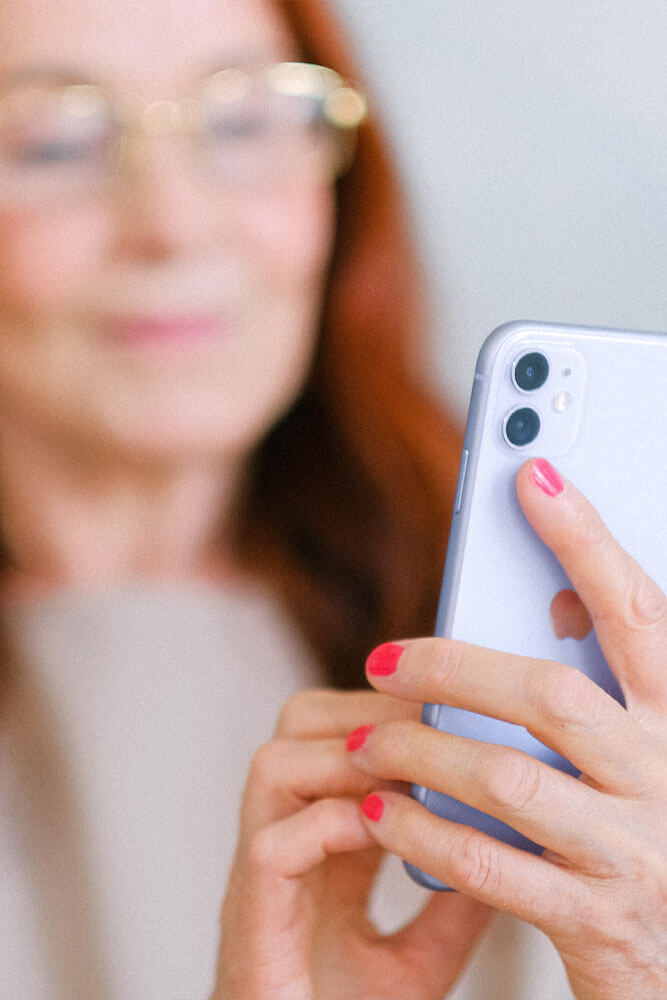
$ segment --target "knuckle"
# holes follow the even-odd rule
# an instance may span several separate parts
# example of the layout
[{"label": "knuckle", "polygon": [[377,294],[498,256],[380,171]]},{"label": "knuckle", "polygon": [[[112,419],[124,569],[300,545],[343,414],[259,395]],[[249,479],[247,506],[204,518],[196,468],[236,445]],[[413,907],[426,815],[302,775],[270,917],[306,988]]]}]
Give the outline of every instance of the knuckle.
[{"label": "knuckle", "polygon": [[260,790],[270,788],[275,784],[278,768],[278,758],[279,754],[277,741],[273,740],[262,745],[255,751],[249,769],[249,779],[248,783]]},{"label": "knuckle", "polygon": [[537,694],[537,706],[548,731],[576,731],[593,726],[600,710],[599,691],[589,679],[577,669],[560,664],[550,663],[536,688]]},{"label": "knuckle", "polygon": [[499,864],[498,853],[490,839],[476,831],[469,831],[461,839],[457,838],[449,859],[457,881],[465,888],[475,893],[486,892],[491,896],[495,895],[499,881]]},{"label": "knuckle", "polygon": [[598,609],[596,616],[597,623],[608,622],[618,628],[619,625],[630,632],[639,632],[644,629],[654,627],[667,617],[667,600],[658,586],[642,570],[636,563],[631,562],[622,578],[617,583],[604,606]]},{"label": "knuckle", "polygon": [[629,604],[628,622],[632,627],[641,628],[667,622],[667,598],[656,583],[638,568],[632,584],[632,594]]},{"label": "knuckle", "polygon": [[486,796],[492,805],[506,812],[520,813],[526,810],[538,797],[542,782],[542,771],[535,759],[526,754],[506,749],[501,749],[491,756],[483,768],[482,783]]},{"label": "knuckle", "polygon": [[266,827],[255,833],[249,845],[247,854],[248,862],[251,868],[258,872],[272,871],[273,867],[274,847],[274,839],[270,828]]},{"label": "knuckle", "polygon": [[[654,899],[660,912],[667,906],[667,868],[664,862],[664,840],[659,836],[649,841],[643,831],[634,831],[629,835],[627,829],[623,831],[622,859],[617,862],[616,869],[623,874],[624,882],[646,901]],[[658,822],[654,826],[657,831]]]},{"label": "knuckle", "polygon": [[282,737],[297,737],[309,728],[309,723],[323,698],[327,696],[327,692],[317,689],[297,692],[287,700],[280,711],[275,730],[276,735]]},{"label": "knuckle", "polygon": [[[611,591],[606,605],[597,609],[596,617],[598,621],[612,621],[617,625],[619,621],[629,629],[638,629],[667,621],[667,598],[656,583],[646,575],[640,566],[626,553],[621,558],[613,593]],[[610,534],[598,514],[589,510],[583,510],[573,516],[568,532],[568,548],[578,559],[583,556],[590,559],[610,544]]]}]

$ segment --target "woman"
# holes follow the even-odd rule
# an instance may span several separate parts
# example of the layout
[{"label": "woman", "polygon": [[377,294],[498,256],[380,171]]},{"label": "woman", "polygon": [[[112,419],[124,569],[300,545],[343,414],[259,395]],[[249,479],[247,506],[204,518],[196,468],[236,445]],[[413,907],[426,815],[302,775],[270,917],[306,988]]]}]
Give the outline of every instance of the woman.
[{"label": "woman", "polygon": [[[427,633],[437,590],[445,510],[450,509],[456,436],[412,379],[417,294],[390,174],[373,129],[361,129],[355,164],[334,189],[331,180],[350,151],[346,140],[299,145],[305,134],[290,110],[291,143],[267,147],[249,142],[278,111],[261,86],[239,117],[226,114],[257,69],[302,58],[352,75],[319,4],[149,3],[126,9],[113,3],[72,0],[66,7],[16,1],[1,8],[6,105],[15,117],[3,118],[1,445],[6,618],[13,656],[5,704],[8,757],[8,923],[16,929],[8,992],[14,995],[202,997],[210,985],[216,906],[235,825],[237,790],[251,747],[268,733],[268,720],[288,694],[327,676],[341,686],[359,687],[361,653],[387,636]],[[295,900],[312,906],[311,884],[322,876],[358,891],[335,897],[346,920],[289,952],[298,981],[314,961],[313,996],[356,995],[364,982],[337,980],[353,948],[368,957],[358,904],[373,875],[379,854],[366,850],[304,880],[287,880],[297,895],[285,900],[270,849],[247,855],[248,833],[269,829],[285,807],[284,775],[272,747],[259,760],[271,801],[256,809],[256,778],[248,789],[239,859],[226,907],[219,996],[266,997],[295,983],[243,982],[247,967],[268,969]],[[407,936],[412,951],[447,938],[447,961],[423,968],[441,993],[453,981],[488,916],[485,907],[462,896],[438,902]],[[340,729],[405,714],[400,700],[366,694],[324,695],[322,721],[314,724],[310,696],[291,704],[280,725],[318,759],[309,737],[333,731],[340,760]],[[181,99],[195,92],[214,108],[212,135]],[[369,847],[374,827],[360,827],[355,806],[351,847]],[[358,793],[379,787],[373,773],[351,781]],[[25,174],[26,152],[51,169]],[[288,608],[301,634],[287,628],[276,597]],[[379,946],[391,973],[394,942]],[[422,977],[400,980],[421,996]],[[345,792],[354,768],[345,764]]]},{"label": "woman", "polygon": [[[557,555],[593,619],[602,647],[625,692],[627,713],[567,667],[546,677],[540,665],[438,640],[397,640],[379,647],[368,660],[367,679],[384,697],[319,691],[296,696],[282,711],[275,738],[255,756],[246,790],[238,852],[224,906],[216,999],[260,998],[379,998],[433,1000],[453,988],[458,997],[568,997],[609,1000],[640,996],[658,1000],[667,990],[666,910],[665,750],[667,606],[662,592],[616,544],[586,500],[550,466],[532,462],[521,468],[517,483],[519,498],[532,526]],[[588,779],[573,786],[547,770],[522,771],[516,758],[493,751],[460,759],[440,736],[415,724],[423,701],[451,703],[526,725],[579,764]],[[368,897],[376,870],[378,846],[406,859],[466,894],[434,897],[421,915],[392,937],[380,937],[367,919]],[[427,814],[395,787],[395,782],[416,782],[454,794],[508,821],[550,849],[542,859],[514,853]],[[489,954],[478,955],[473,975],[455,985],[488,919],[490,906],[532,924],[553,942],[567,974],[568,987],[547,960],[529,982],[509,949],[505,956],[502,982]]]},{"label": "woman", "polygon": [[[220,902],[235,840],[240,795],[252,751],[270,735],[280,705],[297,690],[326,682],[359,687],[364,652],[388,633],[424,633],[433,618],[459,435],[419,387],[419,294],[391,171],[373,125],[362,128],[353,168],[354,114],[343,127],[309,128],[302,99],[282,102],[262,72],[297,58],[351,73],[321,5],[226,0],[119,5],[109,0],[76,0],[55,6],[46,0],[11,0],[0,7],[2,114],[0,125],[0,505],[2,520],[4,642],[9,646],[3,678],[2,925],[3,992],[14,997],[204,996],[213,983]],[[306,112],[323,109],[314,86],[332,87],[328,74],[305,78]]]}]

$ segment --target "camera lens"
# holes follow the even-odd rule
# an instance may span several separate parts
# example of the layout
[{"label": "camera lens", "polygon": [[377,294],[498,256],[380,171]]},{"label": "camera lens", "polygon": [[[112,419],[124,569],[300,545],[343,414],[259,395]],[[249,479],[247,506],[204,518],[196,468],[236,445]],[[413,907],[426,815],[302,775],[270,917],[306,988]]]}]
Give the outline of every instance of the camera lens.
[{"label": "camera lens", "polygon": [[549,365],[546,357],[537,351],[521,356],[515,365],[513,373],[514,381],[519,388],[525,391],[537,390],[545,383],[549,373]]},{"label": "camera lens", "polygon": [[527,407],[515,410],[506,418],[504,432],[508,442],[513,445],[519,447],[525,446],[535,440],[540,430],[540,419],[536,411]]}]

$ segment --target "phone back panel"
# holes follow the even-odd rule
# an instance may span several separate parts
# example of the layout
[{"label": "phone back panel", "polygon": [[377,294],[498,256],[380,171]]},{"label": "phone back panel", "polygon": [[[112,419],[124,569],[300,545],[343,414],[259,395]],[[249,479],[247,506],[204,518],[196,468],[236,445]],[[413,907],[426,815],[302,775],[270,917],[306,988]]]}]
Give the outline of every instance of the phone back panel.
[{"label": "phone back panel", "polygon": [[[545,456],[591,500],[618,541],[664,589],[667,585],[667,335],[523,322],[501,326],[485,342],[479,356],[474,381],[436,629],[436,634],[490,648],[569,664],[582,670],[622,703],[622,694],[604,659],[593,632],[584,638],[557,638],[551,624],[550,607],[555,594],[572,587],[554,556],[535,534],[522,513],[515,492],[515,476],[520,465],[531,456]],[[479,740],[513,746],[569,773],[578,774],[569,762],[533,738],[524,728],[444,705],[424,705],[423,721],[439,729]],[[435,813],[481,829],[517,847],[536,852],[542,848],[499,821],[445,795],[415,785],[413,795]],[[528,447],[512,447],[502,431],[508,414],[520,407],[529,407],[539,413],[541,431]],[[513,382],[512,373],[516,360],[531,352],[541,352],[549,361],[549,376],[541,388],[525,393]],[[411,876],[431,888],[447,888],[441,882],[407,864]]]}]

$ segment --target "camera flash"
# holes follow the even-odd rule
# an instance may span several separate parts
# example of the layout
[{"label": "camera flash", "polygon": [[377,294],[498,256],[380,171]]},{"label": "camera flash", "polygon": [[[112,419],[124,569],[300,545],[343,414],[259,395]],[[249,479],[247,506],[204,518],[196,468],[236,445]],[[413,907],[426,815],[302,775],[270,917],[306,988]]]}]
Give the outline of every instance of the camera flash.
[{"label": "camera flash", "polygon": [[572,397],[570,393],[562,391],[554,396],[552,404],[554,410],[559,413],[563,413],[570,405],[572,401]]}]

